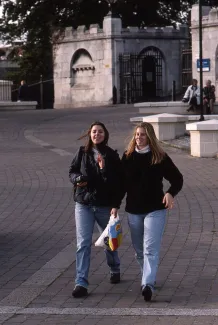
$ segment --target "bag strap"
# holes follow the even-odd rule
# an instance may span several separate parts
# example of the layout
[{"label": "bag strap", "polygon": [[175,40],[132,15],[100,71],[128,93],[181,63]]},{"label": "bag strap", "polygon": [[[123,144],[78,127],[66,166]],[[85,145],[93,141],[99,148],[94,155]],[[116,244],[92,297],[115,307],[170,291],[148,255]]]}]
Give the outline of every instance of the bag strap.
[{"label": "bag strap", "polygon": [[83,152],[83,151],[82,147],[79,153],[79,158],[78,156],[80,165],[80,171],[82,175],[87,176],[86,168],[87,156],[86,152]]}]

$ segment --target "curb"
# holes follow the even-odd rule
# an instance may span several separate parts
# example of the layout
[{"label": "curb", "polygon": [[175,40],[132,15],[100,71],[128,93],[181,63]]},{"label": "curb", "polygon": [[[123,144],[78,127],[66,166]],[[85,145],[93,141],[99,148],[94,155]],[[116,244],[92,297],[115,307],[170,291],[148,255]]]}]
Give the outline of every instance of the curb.
[{"label": "curb", "polygon": [[[178,148],[176,149],[181,149],[182,150],[190,153],[190,148],[186,148],[188,147],[178,145],[163,141],[161,141],[159,142],[169,147]],[[217,156],[218,158],[218,155]]]},{"label": "curb", "polygon": [[[166,146],[175,148],[185,151],[190,154],[190,149],[186,147],[174,144],[169,143],[164,141],[160,141],[160,143],[164,144]],[[218,159],[218,152],[217,155],[213,158]]]}]

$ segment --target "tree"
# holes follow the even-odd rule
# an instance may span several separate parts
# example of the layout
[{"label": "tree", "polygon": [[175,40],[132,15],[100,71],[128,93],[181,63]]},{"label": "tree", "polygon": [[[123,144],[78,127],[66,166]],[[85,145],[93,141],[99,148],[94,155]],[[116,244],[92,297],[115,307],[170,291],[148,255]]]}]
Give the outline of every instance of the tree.
[{"label": "tree", "polygon": [[[50,78],[52,74],[52,37],[55,30],[62,31],[64,27],[71,26],[75,28],[79,25],[84,25],[88,26],[93,23],[102,23],[104,17],[108,11],[108,5],[107,0],[10,0],[0,0],[0,2],[3,7],[3,15],[0,21],[0,31],[1,37],[8,41],[18,38],[24,38],[23,55],[16,58],[20,65],[22,78],[32,81],[38,80],[41,74],[46,78]],[[150,1],[144,0],[118,0],[115,6],[115,10],[122,18],[124,26],[161,26],[173,24],[186,21],[188,10],[195,0],[179,1],[181,0],[154,0]]]}]

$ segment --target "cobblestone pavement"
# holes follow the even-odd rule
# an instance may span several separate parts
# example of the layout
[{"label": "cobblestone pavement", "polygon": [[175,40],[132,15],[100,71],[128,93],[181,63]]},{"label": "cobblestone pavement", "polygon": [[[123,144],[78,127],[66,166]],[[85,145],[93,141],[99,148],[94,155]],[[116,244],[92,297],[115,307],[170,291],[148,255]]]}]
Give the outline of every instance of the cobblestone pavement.
[{"label": "cobblestone pavement", "polygon": [[[105,325],[114,323],[139,325],[144,324],[183,325],[218,324],[218,184],[218,159],[200,159],[189,156],[187,152],[176,148],[164,147],[184,174],[184,189],[177,197],[175,209],[169,213],[162,246],[160,264],[157,280],[157,289],[152,303],[145,303],[140,294],[140,275],[131,244],[123,204],[120,211],[120,215],[123,221],[124,239],[120,252],[122,267],[122,282],[117,285],[109,284],[109,276],[102,249],[93,247],[90,274],[90,296],[85,299],[73,299],[71,295],[75,273],[75,240],[74,205],[71,186],[68,180],[68,169],[73,155],[80,144],[77,139],[94,119],[105,122],[110,132],[110,145],[122,153],[133,128],[128,119],[136,114],[133,107],[113,107],[67,110],[56,110],[9,112],[0,112],[0,221],[0,324],[21,324],[28,325],[51,324]],[[94,238],[99,234],[95,233]]]}]

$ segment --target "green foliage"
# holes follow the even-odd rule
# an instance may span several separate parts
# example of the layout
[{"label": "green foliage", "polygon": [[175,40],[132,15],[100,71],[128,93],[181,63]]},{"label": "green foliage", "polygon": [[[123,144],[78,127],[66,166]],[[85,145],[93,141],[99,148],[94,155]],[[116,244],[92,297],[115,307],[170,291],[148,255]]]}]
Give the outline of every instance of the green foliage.
[{"label": "green foliage", "polygon": [[[21,70],[20,79],[27,79],[29,82],[39,80],[40,74],[45,78],[51,78],[52,74],[52,37],[54,30],[62,30],[63,27],[72,26],[75,28],[79,25],[84,25],[88,26],[93,23],[97,23],[101,24],[109,9],[107,0],[12,0],[0,0],[3,7],[3,15],[0,21],[0,32],[1,38],[10,42],[17,38],[24,38],[25,42],[23,48],[23,56],[15,58],[20,63]],[[187,20],[187,14],[190,7],[195,1],[193,0],[186,1],[174,0],[154,0],[150,1],[146,0],[118,0],[113,9],[122,17],[124,26],[161,26],[173,24],[177,22],[183,22]]]}]

